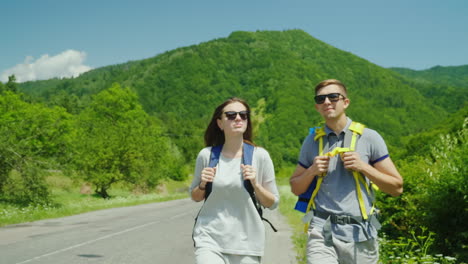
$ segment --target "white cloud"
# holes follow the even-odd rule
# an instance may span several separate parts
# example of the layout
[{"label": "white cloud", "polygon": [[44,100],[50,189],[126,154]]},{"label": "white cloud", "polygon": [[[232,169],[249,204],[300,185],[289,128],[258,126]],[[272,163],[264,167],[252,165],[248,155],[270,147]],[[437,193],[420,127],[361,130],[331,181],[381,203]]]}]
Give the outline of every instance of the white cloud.
[{"label": "white cloud", "polygon": [[4,71],[0,76],[0,81],[4,82],[8,82],[8,76],[15,75],[17,82],[23,82],[28,81],[49,79],[53,78],[76,77],[82,73],[86,72],[92,69],[92,68],[83,64],[83,63],[86,58],[86,53],[74,50],[67,50],[55,56],[50,56],[47,54],[43,55],[35,61],[33,57],[29,56],[26,57],[24,62]]}]

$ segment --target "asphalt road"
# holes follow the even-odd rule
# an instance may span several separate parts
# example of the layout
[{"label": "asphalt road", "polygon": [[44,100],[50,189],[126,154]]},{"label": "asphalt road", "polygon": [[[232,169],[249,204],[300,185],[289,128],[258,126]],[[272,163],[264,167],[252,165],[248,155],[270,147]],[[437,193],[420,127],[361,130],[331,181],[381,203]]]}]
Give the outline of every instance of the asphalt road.
[{"label": "asphalt road", "polygon": [[[7,226],[0,229],[0,264],[21,264],[26,263],[69,264],[88,263],[111,264],[172,263],[177,264],[194,263],[194,251],[191,233],[196,215],[201,205],[188,199],[128,207],[103,210],[67,217]],[[262,264],[296,263],[291,240],[290,230],[284,219],[277,211],[265,210],[265,216],[275,224],[279,231],[275,234],[266,223],[267,237],[266,253]]]}]

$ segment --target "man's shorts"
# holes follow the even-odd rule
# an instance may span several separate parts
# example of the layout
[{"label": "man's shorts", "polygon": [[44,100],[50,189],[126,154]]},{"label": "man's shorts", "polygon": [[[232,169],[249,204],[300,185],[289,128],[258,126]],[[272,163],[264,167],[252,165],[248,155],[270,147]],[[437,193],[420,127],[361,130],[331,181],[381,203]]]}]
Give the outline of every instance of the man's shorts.
[{"label": "man's shorts", "polygon": [[334,238],[333,239],[333,246],[326,246],[324,238],[321,232],[310,226],[308,231],[307,254],[307,264],[317,264],[321,263],[334,264],[374,264],[378,263],[379,257],[379,247],[377,238],[361,242],[347,242]]},{"label": "man's shorts", "polygon": [[212,249],[204,248],[196,248],[195,252],[196,260],[196,264],[254,264],[261,264],[261,257],[257,256],[237,255],[229,254],[225,254]]}]

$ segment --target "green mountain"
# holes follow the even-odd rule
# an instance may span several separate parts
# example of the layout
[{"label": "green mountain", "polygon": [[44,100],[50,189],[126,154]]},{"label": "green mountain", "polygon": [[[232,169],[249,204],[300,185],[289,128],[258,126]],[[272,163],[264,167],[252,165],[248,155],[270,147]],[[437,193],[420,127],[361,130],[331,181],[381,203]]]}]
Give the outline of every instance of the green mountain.
[{"label": "green mountain", "polygon": [[460,66],[450,66],[446,67],[440,66],[436,66],[426,70],[415,70],[404,68],[399,68],[395,67],[390,69],[394,70],[402,75],[410,78],[420,82],[424,82],[428,83],[458,87],[463,87],[466,89],[468,86],[468,65],[464,65]]},{"label": "green mountain", "polygon": [[407,83],[420,91],[423,95],[431,100],[433,104],[438,105],[452,113],[457,111],[461,107],[467,105],[468,99],[468,65],[461,66],[454,66],[446,67],[436,66],[427,70],[417,71],[404,68],[390,68],[403,76],[403,82]]},{"label": "green mountain", "polygon": [[[230,36],[187,47],[179,48],[147,59],[95,69],[76,78],[22,83],[19,88],[32,100],[44,101],[51,105],[62,105],[71,113],[79,112],[88,103],[93,95],[117,82],[136,91],[146,112],[161,119],[166,127],[167,131],[188,161],[192,161],[203,144],[203,133],[215,107],[229,97],[236,96],[246,99],[254,109],[257,133],[255,142],[267,148],[279,168],[283,162],[296,163],[301,144],[308,132],[308,128],[319,124],[320,117],[313,108],[314,86],[323,79],[336,78],[347,84],[351,104],[348,113],[351,118],[379,131],[391,147],[402,146],[401,138],[427,129],[447,118],[449,113],[461,108],[461,104],[449,109],[424,92],[440,86],[429,82],[421,84],[393,69],[385,69],[350,53],[343,51],[314,38],[301,30],[281,31],[233,32]],[[454,99],[446,94],[447,100]],[[466,96],[466,87],[462,91]]]}]

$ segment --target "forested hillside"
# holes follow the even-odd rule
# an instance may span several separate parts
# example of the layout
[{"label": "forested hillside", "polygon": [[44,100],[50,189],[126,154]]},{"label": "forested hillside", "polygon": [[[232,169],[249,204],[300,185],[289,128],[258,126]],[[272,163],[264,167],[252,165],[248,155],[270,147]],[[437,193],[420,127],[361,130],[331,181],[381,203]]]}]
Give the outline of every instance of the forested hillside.
[{"label": "forested hillside", "polygon": [[468,99],[468,65],[461,66],[454,66],[444,67],[438,66],[425,70],[419,71],[402,68],[390,68],[403,76],[404,82],[417,89],[426,97],[431,100],[432,104],[441,106],[441,107],[450,112],[454,112],[458,110],[461,105],[467,105]]},{"label": "forested hillside", "polygon": [[[64,106],[70,113],[78,113],[89,101],[91,96],[117,82],[136,91],[146,112],[159,118],[188,161],[193,160],[202,144],[202,133],[215,106],[230,96],[237,96],[247,99],[256,110],[260,121],[256,142],[270,150],[278,167],[284,162],[295,162],[302,139],[306,136],[309,127],[317,124],[320,119],[313,107],[313,86],[323,79],[334,78],[342,80],[348,87],[352,104],[349,113],[352,118],[380,131],[392,146],[401,146],[401,137],[419,132],[449,116],[446,107],[434,103],[417,89],[391,70],[382,68],[352,54],[335,48],[314,38],[300,30],[283,31],[234,32],[228,38],[218,39],[197,45],[173,50],[149,59],[110,66],[94,70],[74,79],[42,81],[22,84],[21,89],[35,100],[40,96],[47,104]],[[426,84],[425,89],[431,89],[434,85]]]},{"label": "forested hillside", "polygon": [[350,117],[380,132],[389,146],[391,156],[405,179],[404,194],[396,199],[380,193],[377,200],[382,213],[383,232],[389,236],[383,242],[382,259],[388,259],[387,263],[418,263],[396,261],[397,257],[410,254],[419,260],[429,253],[452,254],[467,262],[468,232],[465,224],[468,219],[467,143],[468,109],[467,101],[468,91],[467,66],[451,67],[437,67],[424,71],[380,67],[353,54],[337,49],[299,30],[282,31],[234,32],[227,37],[169,51],[151,58],[95,69],[76,78],[39,81],[17,84],[13,75],[6,84],[0,84],[0,209],[38,204],[51,204],[51,193],[44,178],[57,170],[67,178],[91,184],[96,194],[107,199],[109,188],[118,182],[137,192],[152,192],[162,179],[184,180],[191,174],[196,156],[203,146],[203,133],[215,107],[232,95],[246,99],[252,107],[252,117],[256,134],[255,142],[269,150],[277,170],[293,168],[296,164],[301,145],[310,127],[318,125],[321,119],[314,109],[314,85],[325,79],[334,78],[346,83],[351,104],[347,111]]},{"label": "forested hillside", "polygon": [[468,85],[468,65],[462,65],[460,66],[449,66],[445,67],[441,66],[436,66],[429,69],[423,70],[415,70],[404,68],[399,68],[395,67],[390,69],[414,80],[436,84],[457,87],[463,87],[465,90]]}]

